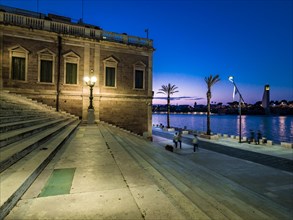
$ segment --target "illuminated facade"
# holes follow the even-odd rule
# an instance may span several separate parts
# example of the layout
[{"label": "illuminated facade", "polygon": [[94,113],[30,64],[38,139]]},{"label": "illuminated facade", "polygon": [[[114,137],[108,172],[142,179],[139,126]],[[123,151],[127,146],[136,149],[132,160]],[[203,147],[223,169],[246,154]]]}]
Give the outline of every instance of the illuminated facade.
[{"label": "illuminated facade", "polygon": [[0,6],[0,88],[21,94],[62,110],[69,112],[86,120],[89,103],[89,88],[82,79],[86,76],[96,76],[97,81],[93,89],[93,101],[94,111],[96,121],[105,121],[142,135],[151,136],[152,114],[151,110],[152,98],[152,60],[154,50],[152,40],[105,31],[96,26],[80,23],[73,23],[70,18],[51,14],[47,15],[23,10]]}]

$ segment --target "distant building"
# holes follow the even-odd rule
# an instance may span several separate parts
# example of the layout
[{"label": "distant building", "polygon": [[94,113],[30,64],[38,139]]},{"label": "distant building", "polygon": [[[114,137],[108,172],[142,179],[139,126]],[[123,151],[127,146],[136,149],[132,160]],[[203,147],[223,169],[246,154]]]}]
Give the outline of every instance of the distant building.
[{"label": "distant building", "polygon": [[262,101],[262,106],[265,110],[265,113],[268,114],[270,113],[270,89],[269,85],[265,85],[264,90]]},{"label": "distant building", "polygon": [[71,18],[50,14],[43,14],[4,6],[0,6],[0,88],[29,97],[49,105],[76,115],[86,121],[89,102],[89,88],[83,81],[84,76],[97,76],[97,81],[93,90],[93,103],[95,110],[95,119],[108,122],[142,135],[151,135],[152,117],[152,71],[153,49],[152,40],[148,39],[105,31],[98,27],[80,22],[76,23],[72,22]]}]

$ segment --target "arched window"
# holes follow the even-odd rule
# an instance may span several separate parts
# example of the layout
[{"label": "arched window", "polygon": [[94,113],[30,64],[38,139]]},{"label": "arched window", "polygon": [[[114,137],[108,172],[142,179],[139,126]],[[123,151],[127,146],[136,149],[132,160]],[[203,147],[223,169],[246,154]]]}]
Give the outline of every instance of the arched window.
[{"label": "arched window", "polygon": [[42,83],[54,83],[54,79],[55,55],[54,53],[47,49],[44,49],[38,52],[38,66],[39,68],[38,73],[39,71],[38,77],[38,81]]},{"label": "arched window", "polygon": [[13,80],[27,81],[27,75],[28,61],[28,57],[29,51],[22,47],[18,45],[10,48],[9,47],[10,61],[10,78]]},{"label": "arched window", "polygon": [[66,84],[77,84],[79,83],[78,78],[79,80],[79,65],[80,57],[72,51],[68,53],[64,55],[63,54],[64,60],[64,69],[65,73],[64,82]]},{"label": "arched window", "polygon": [[111,57],[109,57],[103,61],[104,65],[104,85],[107,87],[112,87],[116,88],[117,86],[117,68],[118,62],[115,58]]}]

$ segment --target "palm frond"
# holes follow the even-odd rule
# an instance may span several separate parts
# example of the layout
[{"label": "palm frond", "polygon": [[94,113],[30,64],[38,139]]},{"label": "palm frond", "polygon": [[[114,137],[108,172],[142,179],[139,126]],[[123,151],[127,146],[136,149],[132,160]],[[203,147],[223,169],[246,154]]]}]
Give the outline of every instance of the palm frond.
[{"label": "palm frond", "polygon": [[177,89],[179,88],[175,85],[170,86],[170,85],[169,83],[170,93],[171,94],[173,94],[179,92]]},{"label": "palm frond", "polygon": [[163,88],[159,89],[160,90],[156,93],[161,94],[171,95],[173,94],[180,91],[176,90],[179,88],[175,85],[171,85],[170,82],[168,85],[164,85],[160,86]]},{"label": "palm frond", "polygon": [[213,77],[211,81],[211,85],[213,86],[215,84],[220,81],[219,75],[217,75]]},{"label": "palm frond", "polygon": [[205,77],[205,79],[204,79],[207,85],[208,89],[209,89],[215,84],[220,81],[219,75],[214,76],[210,75],[209,77]]}]

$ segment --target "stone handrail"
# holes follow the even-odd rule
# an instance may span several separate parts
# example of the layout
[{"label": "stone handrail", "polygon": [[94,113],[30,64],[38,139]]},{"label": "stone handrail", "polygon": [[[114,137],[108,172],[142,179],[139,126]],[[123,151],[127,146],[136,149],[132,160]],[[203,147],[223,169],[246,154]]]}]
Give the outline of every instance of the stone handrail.
[{"label": "stone handrail", "polygon": [[4,12],[0,12],[0,23],[7,25],[11,24],[12,25],[34,29],[49,31],[61,34],[66,34],[83,37],[99,40],[101,40],[121,43],[138,46],[143,46],[153,48],[153,41],[149,39],[134,36],[130,36],[126,34],[120,34],[103,30],[92,28],[87,27],[81,24],[67,23],[42,19],[20,15]]}]

